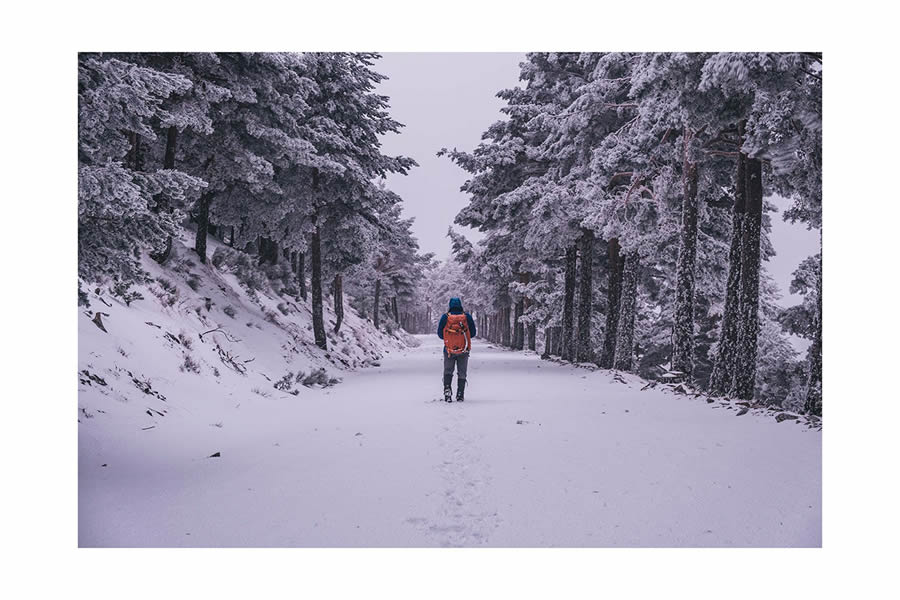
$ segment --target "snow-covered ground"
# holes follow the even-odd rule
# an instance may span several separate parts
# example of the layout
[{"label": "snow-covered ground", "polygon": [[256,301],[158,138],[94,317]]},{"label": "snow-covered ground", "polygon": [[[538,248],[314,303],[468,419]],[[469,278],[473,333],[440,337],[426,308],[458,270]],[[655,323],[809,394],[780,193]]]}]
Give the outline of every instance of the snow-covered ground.
[{"label": "snow-covered ground", "polygon": [[153,428],[122,407],[97,414],[101,395],[84,395],[93,418],[81,417],[79,451],[79,544],[83,546],[821,546],[821,433],[796,420],[778,421],[756,410],[742,415],[719,404],[658,389],[641,390],[645,381],[603,370],[590,371],[476,343],[471,359],[466,403],[440,402],[440,339],[426,336],[419,347],[394,352],[377,367],[342,373],[342,384],[322,389],[301,388],[297,397],[268,388],[265,397],[248,391],[247,386],[210,385],[197,376],[197,386],[154,404],[169,409],[165,417],[152,418]]}]

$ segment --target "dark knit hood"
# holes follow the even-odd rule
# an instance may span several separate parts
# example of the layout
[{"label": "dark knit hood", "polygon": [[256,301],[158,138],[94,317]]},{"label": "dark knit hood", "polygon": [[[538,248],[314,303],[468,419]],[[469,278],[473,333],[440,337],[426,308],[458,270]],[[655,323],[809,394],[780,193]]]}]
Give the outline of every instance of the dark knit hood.
[{"label": "dark knit hood", "polygon": [[455,314],[459,314],[463,313],[463,309],[461,300],[457,297],[452,297],[449,301],[449,312]]}]

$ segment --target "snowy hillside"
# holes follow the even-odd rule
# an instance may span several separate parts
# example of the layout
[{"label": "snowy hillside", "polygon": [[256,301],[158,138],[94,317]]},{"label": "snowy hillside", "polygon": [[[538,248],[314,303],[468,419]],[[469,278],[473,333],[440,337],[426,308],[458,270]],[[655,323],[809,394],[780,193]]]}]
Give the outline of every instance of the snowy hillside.
[{"label": "snowy hillside", "polygon": [[167,428],[170,421],[180,420],[180,427],[208,427],[213,424],[201,420],[188,425],[197,415],[216,415],[220,409],[242,402],[263,404],[279,398],[299,402],[314,388],[335,385],[347,370],[377,365],[384,354],[402,348],[410,342],[378,331],[348,306],[340,332],[333,332],[334,316],[326,302],[325,313],[329,350],[324,352],[314,344],[309,303],[278,293],[266,282],[260,291],[250,292],[227,268],[201,264],[181,240],[164,267],[147,258],[142,266],[152,275],[152,282],[132,288],[144,298],[131,301],[130,306],[106,293],[89,293],[90,307],[79,313],[79,420],[85,444],[102,443],[105,435],[112,433],[130,436],[154,428]]}]

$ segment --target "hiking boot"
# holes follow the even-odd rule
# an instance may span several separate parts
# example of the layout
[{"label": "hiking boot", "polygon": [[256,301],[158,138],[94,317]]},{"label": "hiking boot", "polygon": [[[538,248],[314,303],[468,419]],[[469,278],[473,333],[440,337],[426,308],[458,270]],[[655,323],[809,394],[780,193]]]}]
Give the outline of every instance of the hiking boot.
[{"label": "hiking boot", "polygon": [[445,373],[443,377],[444,400],[447,402],[452,402],[452,392],[451,388],[452,380],[452,374],[447,374]]}]

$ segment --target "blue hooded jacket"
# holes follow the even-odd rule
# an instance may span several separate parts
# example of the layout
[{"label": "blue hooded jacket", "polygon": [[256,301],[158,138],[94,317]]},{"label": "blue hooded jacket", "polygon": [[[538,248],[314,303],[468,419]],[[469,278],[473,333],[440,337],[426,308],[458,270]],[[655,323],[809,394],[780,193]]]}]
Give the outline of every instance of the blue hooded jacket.
[{"label": "blue hooded jacket", "polygon": [[[465,314],[467,319],[470,335],[474,339],[476,336],[476,328],[474,320],[471,315],[467,312],[464,313],[460,298],[456,297],[452,297],[449,302],[448,312],[452,314]],[[437,335],[443,340],[443,332],[447,319],[447,315],[443,314],[438,324]]]}]

